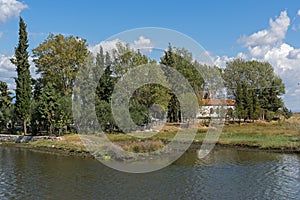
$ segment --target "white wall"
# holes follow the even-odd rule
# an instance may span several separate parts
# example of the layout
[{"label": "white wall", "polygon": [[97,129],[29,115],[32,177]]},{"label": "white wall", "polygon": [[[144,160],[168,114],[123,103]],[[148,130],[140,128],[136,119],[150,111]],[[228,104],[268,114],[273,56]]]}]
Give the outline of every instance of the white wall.
[{"label": "white wall", "polygon": [[[209,106],[201,106],[199,113],[197,114],[197,118],[201,118],[210,117],[216,118],[220,116],[218,112],[217,111],[222,109],[226,109],[226,110],[230,109],[235,110],[235,106],[222,106],[213,105]],[[211,110],[212,108],[213,112],[211,114]]]}]

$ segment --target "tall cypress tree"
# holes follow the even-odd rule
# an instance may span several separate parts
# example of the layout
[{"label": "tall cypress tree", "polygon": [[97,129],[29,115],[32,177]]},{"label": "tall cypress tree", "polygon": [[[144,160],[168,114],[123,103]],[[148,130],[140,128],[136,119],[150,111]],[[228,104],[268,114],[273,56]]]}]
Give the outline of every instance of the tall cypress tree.
[{"label": "tall cypress tree", "polygon": [[[177,122],[181,121],[180,104],[175,94],[170,90],[170,101],[168,105],[168,107],[167,118],[168,122]],[[176,66],[176,55],[171,45],[172,44],[169,44],[168,49],[164,54],[161,59],[160,63],[169,67],[175,68]],[[174,80],[170,78],[169,77],[171,73],[169,70],[165,70],[165,73],[168,78],[168,80],[172,85],[172,87],[177,87],[178,83],[177,84],[176,77]]]},{"label": "tall cypress tree", "polygon": [[11,61],[16,67],[17,74],[17,78],[15,78],[16,86],[16,101],[15,105],[16,113],[19,119],[23,121],[24,135],[28,134],[27,133],[27,123],[30,117],[31,91],[31,78],[29,69],[30,65],[28,61],[29,53],[27,52],[28,44],[26,25],[23,19],[20,16],[19,27],[19,41],[18,45],[15,49],[15,54]]}]

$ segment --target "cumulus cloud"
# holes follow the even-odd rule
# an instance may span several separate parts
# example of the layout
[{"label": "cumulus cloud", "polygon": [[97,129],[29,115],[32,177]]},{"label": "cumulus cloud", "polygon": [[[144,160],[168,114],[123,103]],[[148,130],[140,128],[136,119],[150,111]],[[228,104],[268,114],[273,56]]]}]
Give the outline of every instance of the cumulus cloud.
[{"label": "cumulus cloud", "polygon": [[[95,56],[100,50],[100,46],[102,46],[104,52],[108,52],[111,53],[113,49],[116,49],[117,47],[117,43],[120,43],[125,46],[126,42],[119,39],[113,39],[115,40],[110,40],[101,42],[98,44],[89,46],[88,48]],[[153,47],[151,40],[143,36],[141,36],[136,40],[135,40],[131,43],[129,43],[130,47],[134,49],[135,50],[139,50],[144,53],[151,52]]]},{"label": "cumulus cloud", "polygon": [[222,56],[215,56],[213,60],[215,65],[221,67],[221,68],[225,68],[226,67],[226,63],[231,61],[235,58],[234,57]]},{"label": "cumulus cloud", "polygon": [[249,36],[244,36],[238,41],[242,43],[243,43],[248,47],[252,47],[264,45],[273,45],[279,42],[279,43],[285,38],[286,34],[287,31],[290,24],[290,19],[287,15],[287,11],[282,11],[279,17],[274,20],[274,21],[271,19],[269,20],[270,28],[256,32]]},{"label": "cumulus cloud", "polygon": [[287,32],[290,25],[290,19],[287,15],[287,11],[282,11],[279,17],[274,20],[270,19],[270,28],[259,31],[249,36],[245,36],[238,40],[238,41],[243,43],[248,50],[247,54],[250,59],[254,59],[266,61],[273,65],[277,73],[282,73],[287,70],[294,70],[299,68],[300,56],[300,49],[295,48],[289,44],[285,43],[284,40]]},{"label": "cumulus cloud", "polygon": [[[295,110],[300,111],[299,96],[300,98],[300,85],[298,84],[300,81],[300,64],[300,48],[297,48],[285,42],[286,34],[290,27],[290,19],[287,14],[287,11],[282,11],[278,17],[274,19],[269,19],[269,27],[265,29],[256,32],[248,36],[244,36],[238,39],[238,43],[243,44],[247,51],[239,53],[236,57],[240,57],[246,60],[256,60],[268,62],[274,67],[275,73],[279,75],[283,80],[286,89],[286,93],[283,97],[285,102],[288,107]],[[221,67],[225,67],[227,62],[235,58],[234,57],[220,56],[214,56],[214,60],[215,64]],[[297,14],[300,15],[300,9]]]},{"label": "cumulus cloud", "polygon": [[290,25],[290,19],[287,14],[287,11],[282,11],[279,17],[274,20],[270,19],[270,28],[259,31],[249,36],[245,36],[241,38],[238,42],[242,42],[248,50],[247,54],[248,54],[249,59],[255,59],[268,62],[273,66],[275,71],[283,80],[285,84],[286,88],[286,93],[284,97],[287,106],[294,108],[292,109],[300,110],[300,106],[298,100],[300,95],[298,86],[300,70],[299,66],[300,60],[300,50],[285,42],[285,37]]},{"label": "cumulus cloud", "polygon": [[223,68],[227,67],[226,66],[226,63],[235,60],[233,59],[241,58],[245,60],[249,59],[248,58],[248,55],[244,53],[241,52],[237,54],[238,55],[234,57],[232,56],[233,57],[225,56],[216,56],[209,54],[210,57],[213,63],[213,65]]},{"label": "cumulus cloud", "polygon": [[287,57],[290,59],[300,59],[300,49],[291,49],[293,50],[289,51],[289,53]]},{"label": "cumulus cloud", "polygon": [[208,51],[206,51],[202,53],[197,60],[199,62],[202,64],[210,65],[214,65],[219,67],[224,68],[226,67],[226,63],[235,58],[233,58],[226,56],[222,56],[214,55],[210,52]]},{"label": "cumulus cloud", "polygon": [[298,16],[300,16],[300,8],[297,13]]},{"label": "cumulus cloud", "polygon": [[[10,90],[13,91],[14,91],[15,87],[15,81],[14,79],[17,75],[16,70],[16,66],[11,63],[10,60],[11,57],[1,54],[0,55],[0,80],[5,82],[7,83]],[[38,76],[36,73],[36,69],[34,64],[33,62],[33,58],[29,56],[30,71],[32,78],[37,78]]]},{"label": "cumulus cloud", "polygon": [[[287,14],[287,11],[282,11],[279,16],[275,20],[271,19],[269,21],[269,28],[261,30],[252,34],[249,36],[244,36],[238,39],[238,43],[242,44],[247,48],[247,52],[241,52],[235,57],[240,57],[244,59],[251,59],[268,61],[276,67],[283,70],[292,68],[291,63],[287,60],[293,56],[299,55],[294,48],[287,44],[282,42],[286,38],[286,33],[290,25],[290,19]],[[229,61],[233,59],[226,56],[218,56],[214,58],[215,64],[222,67]]]},{"label": "cumulus cloud", "polygon": [[150,39],[143,36],[140,36],[137,41],[136,39],[131,46],[133,49],[140,50],[143,52],[151,52],[153,47],[153,45]]},{"label": "cumulus cloud", "polygon": [[88,47],[89,51],[93,53],[93,55],[96,55],[100,50],[100,46],[102,46],[104,52],[108,52],[111,53],[113,49],[116,49],[117,47],[117,43],[120,43],[124,45],[125,43],[119,39],[115,39],[113,40],[105,41],[98,43],[100,44],[92,45]]},{"label": "cumulus cloud", "polygon": [[0,0],[0,24],[3,23],[4,23],[11,18],[16,17],[18,17],[20,13],[23,9],[28,8],[28,6],[27,5],[15,0]]},{"label": "cumulus cloud", "polygon": [[15,87],[15,85],[13,77],[16,77],[15,67],[10,61],[10,57],[8,57],[4,55],[0,54],[0,80],[6,82],[8,85],[10,90],[13,90]]},{"label": "cumulus cloud", "polygon": [[11,70],[15,68],[15,67],[10,61],[10,57],[8,57],[4,55],[0,54],[0,72],[4,73],[3,72],[7,73],[5,72],[10,72]]}]

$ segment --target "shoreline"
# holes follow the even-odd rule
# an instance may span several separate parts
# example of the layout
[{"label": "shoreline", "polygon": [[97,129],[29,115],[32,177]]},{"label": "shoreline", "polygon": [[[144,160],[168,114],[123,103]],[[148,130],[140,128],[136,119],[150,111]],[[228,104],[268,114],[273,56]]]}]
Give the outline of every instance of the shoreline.
[{"label": "shoreline", "polygon": [[45,153],[50,154],[60,155],[67,156],[76,156],[88,158],[87,157],[93,158],[95,156],[93,156],[87,151],[77,151],[73,149],[63,148],[52,147],[42,146],[34,146],[27,143],[20,143],[4,142],[0,142],[0,147],[2,146],[7,147],[22,148],[31,150],[37,152]]},{"label": "shoreline", "polygon": [[[25,143],[5,142],[0,142],[0,146],[4,146],[20,148],[29,149],[33,151],[50,154],[60,155],[67,156],[77,156],[85,158],[90,158],[95,159],[95,155],[94,157],[88,150],[79,150],[75,148],[64,147],[50,146],[52,147],[46,146],[36,146],[29,143]],[[213,149],[228,149],[244,151],[249,151],[258,152],[256,151],[265,152],[275,153],[290,154],[299,154],[300,156],[300,149],[292,148],[281,147],[263,148],[256,145],[251,145],[239,143],[240,144],[228,144],[217,142],[214,147]],[[187,152],[195,152],[199,150],[203,142],[199,141],[194,141],[186,151]]]},{"label": "shoreline", "polygon": [[[228,125],[224,126],[216,144],[213,148],[220,149],[232,149],[254,151],[260,151],[281,153],[294,154],[300,154],[300,117],[293,117],[287,121],[277,122],[263,122],[247,123],[239,125]],[[28,148],[33,150],[43,152],[76,156],[89,157],[94,157],[87,149],[84,145],[81,135],[77,134],[64,135],[60,137],[40,136],[5,135],[0,133],[0,145],[9,145],[24,148]],[[155,151],[161,149],[170,142],[176,136],[179,129],[175,124],[166,124],[161,130],[153,135],[148,137],[149,132],[138,132],[137,135],[145,136],[144,138],[134,137],[134,135],[118,133],[114,134],[105,134],[105,137],[118,146],[128,152],[137,153],[155,154]],[[193,142],[186,151],[189,152],[199,150],[206,137],[208,127],[204,127],[197,125],[186,130],[185,134],[194,133],[197,128]],[[104,147],[102,150],[97,151],[97,155],[104,157],[108,154],[115,158],[120,158],[117,154]],[[87,139],[95,142],[100,145],[103,140],[103,135],[89,135]]]},{"label": "shoreline", "polygon": [[[244,151],[254,151],[271,152],[275,153],[294,154],[300,154],[300,149],[288,148],[280,147],[266,148],[262,148],[258,146],[253,146],[245,144],[225,144],[217,142],[214,148],[221,149],[232,149]],[[198,149],[201,147],[202,142],[193,142],[191,146],[188,150],[189,152],[191,148],[193,148],[193,145],[197,145]],[[192,149],[192,151],[198,150],[197,149]]]}]

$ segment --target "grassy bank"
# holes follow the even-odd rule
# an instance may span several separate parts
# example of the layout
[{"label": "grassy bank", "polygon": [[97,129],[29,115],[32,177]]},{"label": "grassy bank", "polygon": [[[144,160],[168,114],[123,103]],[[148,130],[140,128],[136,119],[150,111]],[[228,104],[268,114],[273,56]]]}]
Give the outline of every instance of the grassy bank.
[{"label": "grassy bank", "polygon": [[295,150],[300,151],[300,127],[298,122],[290,121],[284,122],[274,122],[266,123],[258,122],[253,124],[233,125],[225,126],[222,133],[220,137],[219,143],[222,144],[237,145],[255,147],[262,149],[272,149]]},{"label": "grassy bank", "polygon": [[[261,122],[237,124],[233,124],[224,126],[217,144],[218,145],[247,148],[253,148],[265,150],[277,150],[285,152],[300,152],[300,118],[296,116],[288,120],[280,122]],[[152,137],[144,139],[138,138],[123,134],[106,134],[110,141],[120,146],[127,151],[143,153],[151,152],[162,148],[167,143],[171,141],[177,133],[179,127],[174,124],[166,126],[159,132],[155,134]],[[57,149],[68,152],[75,153],[86,153],[88,152],[81,140],[79,135],[73,134],[75,135],[68,135],[62,136],[60,141],[42,140],[36,141],[28,144],[28,146],[35,148],[45,148],[46,150]],[[197,133],[193,143],[197,144],[202,143],[208,129],[207,127],[195,126],[187,131],[197,130]],[[94,136],[96,138],[100,138],[102,137]],[[146,135],[150,133],[142,133]]]},{"label": "grassy bank", "polygon": [[61,140],[40,140],[29,143],[27,144],[33,147],[43,147],[51,149],[51,148],[55,149],[59,149],[68,151],[81,152],[87,152],[87,151],[80,138],[79,135],[75,134],[70,134],[72,135],[66,135],[61,137]]}]

